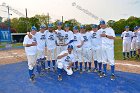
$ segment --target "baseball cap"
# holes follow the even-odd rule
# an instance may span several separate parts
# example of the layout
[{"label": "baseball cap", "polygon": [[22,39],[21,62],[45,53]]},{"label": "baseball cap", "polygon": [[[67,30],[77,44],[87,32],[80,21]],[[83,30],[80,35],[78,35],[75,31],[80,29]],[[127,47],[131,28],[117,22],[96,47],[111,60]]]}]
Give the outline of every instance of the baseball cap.
[{"label": "baseball cap", "polygon": [[86,26],[82,25],[81,24],[80,29],[85,29],[85,27]]},{"label": "baseball cap", "polygon": [[98,25],[94,24],[93,23],[92,28],[98,28]]},{"label": "baseball cap", "polygon": [[44,24],[43,23],[40,27],[40,29],[42,29],[46,28],[46,25]]},{"label": "baseball cap", "polygon": [[62,22],[57,22],[57,25],[60,26],[62,25]]},{"label": "baseball cap", "polygon": [[103,20],[101,20],[100,23],[100,25],[103,25],[107,23]]},{"label": "baseball cap", "polygon": [[32,25],[31,30],[37,31],[37,29],[34,25],[33,27]]},{"label": "baseball cap", "polygon": [[125,28],[129,28],[129,26],[125,26]]},{"label": "baseball cap", "polygon": [[69,48],[73,49],[73,46],[72,45],[68,45],[68,49]]},{"label": "baseball cap", "polygon": [[138,26],[137,26],[133,28],[135,29],[133,30],[138,30]]},{"label": "baseball cap", "polygon": [[74,26],[73,29],[74,30],[78,30],[78,26]]},{"label": "baseball cap", "polygon": [[53,24],[48,24],[48,28],[53,28]]}]

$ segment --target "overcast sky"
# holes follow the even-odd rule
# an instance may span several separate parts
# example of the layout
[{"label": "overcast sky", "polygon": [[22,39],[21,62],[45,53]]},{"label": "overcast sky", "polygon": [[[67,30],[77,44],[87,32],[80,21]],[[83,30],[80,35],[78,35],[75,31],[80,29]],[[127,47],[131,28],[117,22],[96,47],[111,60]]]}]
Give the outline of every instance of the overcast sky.
[{"label": "overcast sky", "polygon": [[[78,21],[84,24],[97,23],[100,21],[91,16],[92,15],[94,15],[107,21],[110,19],[114,20],[118,20],[122,18],[128,18],[129,16],[133,16],[140,17],[140,0],[0,0],[0,4],[1,6],[3,2],[5,2],[7,6],[8,5],[24,14],[25,14],[25,8],[29,9],[28,10],[28,17],[34,16],[36,14],[45,14],[49,13],[52,18],[52,22],[53,21],[57,19],[61,19],[61,16],[64,16],[64,20],[75,18]],[[2,8],[0,8],[0,16],[6,17],[7,15],[7,13],[1,11],[5,10],[7,11],[6,9]],[[21,16],[14,14],[11,10],[12,16],[10,17],[19,17]],[[78,7],[77,9],[77,5],[79,7],[80,5],[80,10]],[[87,14],[84,12],[88,12],[88,14]]]}]

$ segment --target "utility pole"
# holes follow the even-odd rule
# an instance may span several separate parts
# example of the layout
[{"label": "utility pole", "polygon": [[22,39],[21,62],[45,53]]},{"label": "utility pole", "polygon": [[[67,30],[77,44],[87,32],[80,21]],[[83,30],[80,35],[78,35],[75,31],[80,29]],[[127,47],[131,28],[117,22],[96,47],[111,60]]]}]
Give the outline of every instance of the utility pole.
[{"label": "utility pole", "polygon": [[62,24],[63,22],[63,15],[62,17]]}]

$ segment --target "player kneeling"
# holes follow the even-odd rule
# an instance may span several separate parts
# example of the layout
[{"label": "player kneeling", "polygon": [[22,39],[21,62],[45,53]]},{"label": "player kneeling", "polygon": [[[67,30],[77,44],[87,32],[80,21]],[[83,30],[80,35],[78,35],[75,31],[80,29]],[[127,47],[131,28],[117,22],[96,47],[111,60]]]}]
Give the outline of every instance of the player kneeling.
[{"label": "player kneeling", "polygon": [[58,74],[58,80],[61,81],[62,79],[62,69],[64,69],[67,73],[67,75],[72,75],[73,73],[72,68],[71,68],[73,64],[74,61],[75,63],[75,59],[73,53],[72,55],[73,46],[72,45],[68,45],[68,47],[66,51],[63,51],[58,55],[57,60]]}]

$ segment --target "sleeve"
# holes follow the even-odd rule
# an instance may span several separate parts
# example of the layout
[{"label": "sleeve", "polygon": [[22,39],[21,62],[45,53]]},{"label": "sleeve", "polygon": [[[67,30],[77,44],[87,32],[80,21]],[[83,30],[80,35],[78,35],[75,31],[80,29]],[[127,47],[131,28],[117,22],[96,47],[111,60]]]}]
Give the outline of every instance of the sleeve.
[{"label": "sleeve", "polygon": [[23,45],[28,44],[28,41],[27,34],[24,38]]},{"label": "sleeve", "polygon": [[124,32],[122,32],[121,37],[124,37]]},{"label": "sleeve", "polygon": [[67,53],[67,51],[63,51],[59,54],[58,55],[57,57],[66,53]]}]

